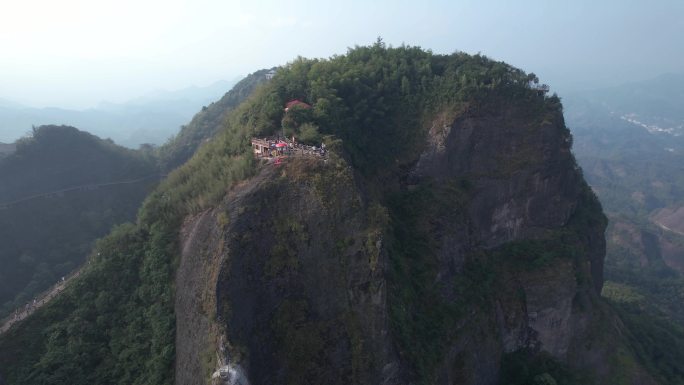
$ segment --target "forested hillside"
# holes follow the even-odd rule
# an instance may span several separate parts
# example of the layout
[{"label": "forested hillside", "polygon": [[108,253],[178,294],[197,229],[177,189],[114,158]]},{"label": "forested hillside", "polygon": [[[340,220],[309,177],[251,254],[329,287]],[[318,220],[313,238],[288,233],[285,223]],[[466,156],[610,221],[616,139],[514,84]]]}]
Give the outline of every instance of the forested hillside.
[{"label": "forested hillside", "polygon": [[[96,244],[91,263],[60,297],[0,337],[0,372],[11,384],[137,384],[206,383],[220,365],[243,368],[252,384],[350,383],[433,384],[654,384],[653,378],[682,381],[669,351],[656,367],[645,354],[637,359],[618,318],[597,296],[602,286],[605,220],[599,204],[581,176],[570,151],[572,139],[564,123],[560,99],[537,88],[537,76],[479,55],[437,55],[416,47],[387,48],[379,39],[373,46],[356,47],[330,59],[295,59],[232,111],[197,115],[194,125],[163,150],[165,167],[172,169],[215,131],[219,131],[147,197],[135,224],[122,225]],[[249,137],[283,134],[325,142],[330,154],[324,159],[291,158],[281,167],[254,159]],[[177,272],[188,262],[216,261],[196,282]],[[284,112],[284,106],[295,98],[313,107]],[[184,321],[201,320],[206,329],[187,331]],[[182,295],[205,293],[190,299],[189,309],[181,306]],[[191,281],[183,292],[173,292],[184,279]],[[179,238],[199,238],[194,247]]]},{"label": "forested hillside", "polygon": [[134,219],[140,203],[160,179],[155,160],[151,154],[126,149],[72,127],[60,126],[43,126],[34,130],[33,136],[18,141],[15,152],[0,161],[0,263],[3,267],[0,271],[0,300],[3,316],[33,299],[37,293],[55,283],[83,263],[90,252],[96,239],[108,233],[113,225]]},{"label": "forested hillside", "polygon": [[[7,261],[7,267],[0,275],[5,274],[8,279],[0,279],[0,317],[32,300],[33,296],[76,268],[92,249],[94,240],[108,232],[112,225],[132,220],[143,198],[162,176],[157,167],[160,152],[162,168],[174,168],[189,158],[203,142],[211,138],[220,128],[228,112],[245,100],[258,84],[264,81],[267,70],[262,70],[246,78],[220,100],[205,108],[167,144],[155,152],[148,148],[136,151],[117,146],[110,140],[102,140],[93,135],[66,126],[45,126],[34,129],[32,136],[18,141],[19,152],[0,164],[0,205],[3,209],[0,225],[7,240],[0,247],[0,260]],[[0,158],[10,155],[17,148],[17,144],[0,144]]]}]

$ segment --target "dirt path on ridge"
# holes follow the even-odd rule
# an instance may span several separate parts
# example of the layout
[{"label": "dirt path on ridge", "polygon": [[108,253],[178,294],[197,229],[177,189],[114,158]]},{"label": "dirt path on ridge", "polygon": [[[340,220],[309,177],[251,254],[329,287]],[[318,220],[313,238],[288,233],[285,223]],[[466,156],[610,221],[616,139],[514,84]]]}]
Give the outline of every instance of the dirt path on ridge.
[{"label": "dirt path on ridge", "polygon": [[16,324],[22,321],[49,302],[63,291],[72,280],[76,278],[81,274],[83,267],[81,267],[73,272],[69,275],[64,277],[63,281],[61,280],[48,289],[37,296],[26,304],[14,310],[11,314],[0,321],[0,336],[8,331]]}]

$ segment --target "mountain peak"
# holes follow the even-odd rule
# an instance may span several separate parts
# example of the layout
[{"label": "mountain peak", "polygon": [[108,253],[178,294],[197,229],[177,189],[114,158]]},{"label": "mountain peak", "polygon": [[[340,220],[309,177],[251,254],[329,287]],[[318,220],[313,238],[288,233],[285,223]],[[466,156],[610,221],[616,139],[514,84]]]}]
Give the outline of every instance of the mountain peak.
[{"label": "mountain peak", "polygon": [[[135,224],[120,227],[97,244],[91,266],[63,298],[71,307],[45,306],[34,316],[59,311],[58,324],[16,329],[35,353],[31,359],[1,354],[14,337],[0,338],[0,361],[10,363],[2,372],[20,384],[20,374],[31,369],[33,378],[75,382],[76,373],[95,373],[114,382],[129,382],[128,373],[138,373],[142,383],[194,383],[231,369],[252,384],[499,383],[532,383],[539,374],[550,382],[574,382],[573,371],[599,377],[598,382],[619,374],[640,375],[643,371],[631,355],[615,356],[629,349],[599,296],[603,280],[605,219],[599,203],[583,179],[570,151],[571,137],[563,119],[560,99],[530,87],[536,76],[480,55],[438,55],[413,46],[388,47],[380,41],[328,59],[297,58],[268,78],[263,70],[197,116],[167,149],[171,159],[183,159],[202,143],[201,147],[148,197]],[[256,154],[250,144],[253,137],[294,137],[298,144],[325,144],[327,157],[295,153],[276,158]],[[291,100],[303,100],[309,108],[285,108]],[[237,106],[240,89],[251,96]],[[71,349],[62,348],[75,339],[84,343]],[[83,381],[98,382],[86,375]]]}]

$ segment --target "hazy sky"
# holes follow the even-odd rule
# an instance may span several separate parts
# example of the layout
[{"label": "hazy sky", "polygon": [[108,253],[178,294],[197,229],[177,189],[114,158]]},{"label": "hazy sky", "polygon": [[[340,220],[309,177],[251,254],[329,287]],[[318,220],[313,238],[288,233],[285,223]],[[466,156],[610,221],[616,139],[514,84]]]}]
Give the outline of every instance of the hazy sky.
[{"label": "hazy sky", "polygon": [[665,72],[684,72],[684,0],[593,0],[407,1],[330,1],[124,0],[0,0],[0,98],[15,100],[31,105],[81,108],[95,105],[102,100],[122,101],[156,89],[177,89],[192,85],[206,85],[220,79],[232,79],[261,68],[284,64],[297,56],[324,57],[345,52],[347,47],[373,43],[378,35],[391,45],[405,43],[431,49],[437,53],[450,53],[456,50],[486,55],[536,73],[555,90],[593,88],[649,78]]}]

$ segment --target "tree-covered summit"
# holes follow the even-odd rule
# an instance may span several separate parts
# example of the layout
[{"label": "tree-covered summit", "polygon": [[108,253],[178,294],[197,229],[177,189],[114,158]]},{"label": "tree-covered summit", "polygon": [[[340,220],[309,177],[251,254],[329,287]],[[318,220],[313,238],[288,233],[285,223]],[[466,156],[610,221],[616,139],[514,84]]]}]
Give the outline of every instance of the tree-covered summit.
[{"label": "tree-covered summit", "polygon": [[[380,39],[372,46],[359,46],[349,49],[346,55],[334,56],[328,59],[307,59],[299,57],[277,72],[273,79],[243,113],[239,123],[249,125],[254,135],[261,136],[277,134],[303,135],[295,129],[306,122],[308,129],[314,128],[321,135],[334,135],[343,141],[354,162],[363,172],[372,173],[383,163],[397,156],[413,156],[428,119],[441,109],[478,108],[493,96],[530,100],[540,93],[530,85],[538,82],[537,77],[504,63],[491,60],[484,56],[461,53],[441,55],[412,46],[388,47]],[[300,100],[314,106],[294,123],[283,126],[283,107],[290,100]]]},{"label": "tree-covered summit", "polygon": [[[277,135],[288,129],[296,136],[302,136],[305,127],[311,137],[321,136],[335,156],[348,158],[355,174],[363,175],[370,182],[418,159],[432,119],[438,114],[451,114],[451,118],[463,111],[485,111],[501,101],[516,103],[528,109],[532,120],[549,110],[558,111],[558,98],[545,98],[529,85],[537,79],[534,75],[482,56],[459,53],[441,56],[414,46],[389,47],[379,41],[372,45],[351,48],[346,54],[324,59],[297,59],[278,70],[271,80],[260,85],[246,101],[224,116],[216,112],[210,120],[222,119],[221,129],[210,139],[193,136],[189,143],[205,142],[188,162],[171,173],[145,201],[135,224],[120,227],[99,243],[90,265],[62,296],[36,313],[32,318],[0,338],[0,373],[14,383],[46,384],[67,381],[74,384],[99,383],[173,383],[175,330],[174,297],[174,279],[179,257],[178,235],[184,219],[201,211],[216,208],[236,183],[255,174],[259,166],[251,152],[250,137]],[[296,98],[313,107],[298,120],[287,123],[285,105]],[[183,159],[184,150],[171,157]],[[20,354],[12,354],[13,349],[20,349]]]}]

